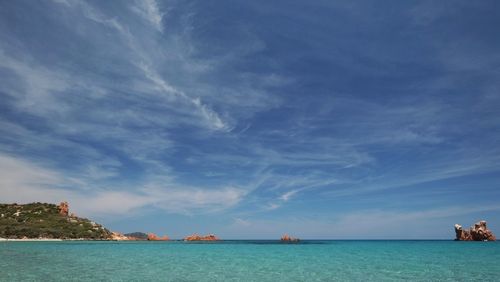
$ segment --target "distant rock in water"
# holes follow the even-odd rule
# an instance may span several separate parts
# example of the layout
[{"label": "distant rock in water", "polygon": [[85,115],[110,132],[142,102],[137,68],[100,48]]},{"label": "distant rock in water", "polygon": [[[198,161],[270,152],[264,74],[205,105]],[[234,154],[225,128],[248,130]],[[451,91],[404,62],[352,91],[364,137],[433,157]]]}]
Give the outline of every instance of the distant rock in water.
[{"label": "distant rock in water", "polygon": [[45,203],[15,204],[0,204],[0,238],[15,239],[31,239],[35,238],[56,239],[79,239],[106,240],[111,237],[111,232],[102,226],[88,219],[75,216],[73,214],[69,215],[69,206],[67,202],[63,202],[58,205]]},{"label": "distant rock in water", "polygon": [[216,241],[220,240],[218,237],[213,234],[209,234],[204,236],[196,235],[198,234],[195,234],[188,236],[184,238],[184,241]]},{"label": "distant rock in water", "polygon": [[147,236],[147,240],[150,241],[166,241],[170,240],[168,236],[166,236],[160,237],[153,233],[149,233]]},{"label": "distant rock in water", "polygon": [[283,242],[299,242],[300,240],[299,238],[295,238],[287,235],[288,234],[284,234],[281,238],[280,240]]},{"label": "distant rock in water", "polygon": [[462,226],[458,224],[455,224],[455,228],[456,238],[455,240],[460,241],[495,241],[496,239],[495,235],[488,229],[486,225],[486,221],[478,221],[474,226],[471,226],[469,230],[463,230]]}]

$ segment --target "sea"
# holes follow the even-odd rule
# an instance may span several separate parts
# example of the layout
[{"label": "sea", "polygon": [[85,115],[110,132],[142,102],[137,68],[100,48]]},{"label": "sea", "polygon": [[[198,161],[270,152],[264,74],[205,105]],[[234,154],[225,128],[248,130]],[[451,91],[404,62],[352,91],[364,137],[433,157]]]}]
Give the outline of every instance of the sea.
[{"label": "sea", "polygon": [[288,244],[277,241],[255,240],[240,240],[199,243],[177,241],[163,242],[134,242],[82,241],[42,242],[0,242],[0,281],[500,281],[500,242],[413,241],[354,241],[338,240],[330,241],[314,240]]}]

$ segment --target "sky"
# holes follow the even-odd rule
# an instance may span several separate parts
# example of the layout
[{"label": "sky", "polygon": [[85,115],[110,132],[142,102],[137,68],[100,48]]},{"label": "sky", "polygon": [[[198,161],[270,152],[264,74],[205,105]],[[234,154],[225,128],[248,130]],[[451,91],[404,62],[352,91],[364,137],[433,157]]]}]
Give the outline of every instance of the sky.
[{"label": "sky", "polygon": [[69,202],[72,213],[95,220],[112,230],[123,232],[154,232],[178,239],[192,233],[214,233],[225,239],[278,238],[284,233],[306,239],[453,239],[455,222],[467,227],[484,218],[494,233],[500,233],[500,1],[493,1],[193,1],[159,0],[113,1],[68,0],[38,1],[0,1],[0,203]]}]

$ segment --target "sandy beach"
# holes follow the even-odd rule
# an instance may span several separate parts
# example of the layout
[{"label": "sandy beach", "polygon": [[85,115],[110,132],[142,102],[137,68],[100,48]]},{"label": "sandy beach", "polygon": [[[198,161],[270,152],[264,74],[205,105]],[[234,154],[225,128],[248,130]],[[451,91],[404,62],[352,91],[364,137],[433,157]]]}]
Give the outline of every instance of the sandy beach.
[{"label": "sandy beach", "polygon": [[59,241],[64,241],[61,239],[43,238],[38,238],[20,239],[12,239],[0,238],[0,242],[32,242],[30,241],[39,242],[37,241],[42,242]]}]

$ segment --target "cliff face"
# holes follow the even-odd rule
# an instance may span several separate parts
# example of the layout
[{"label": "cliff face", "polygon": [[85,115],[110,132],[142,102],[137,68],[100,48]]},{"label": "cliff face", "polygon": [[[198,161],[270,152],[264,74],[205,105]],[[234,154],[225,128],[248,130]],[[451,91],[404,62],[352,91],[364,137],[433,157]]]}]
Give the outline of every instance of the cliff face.
[{"label": "cliff face", "polygon": [[69,206],[66,201],[58,205],[43,203],[33,203],[21,205],[15,204],[0,204],[0,237],[13,239],[30,238],[78,239],[108,239],[112,233],[101,225],[84,218],[77,217],[73,215],[69,215]]},{"label": "cliff face", "polygon": [[464,230],[461,225],[455,223],[455,227],[456,239],[454,240],[461,241],[495,241],[496,239],[495,235],[487,228],[486,221],[480,221],[471,226],[469,230]]}]

